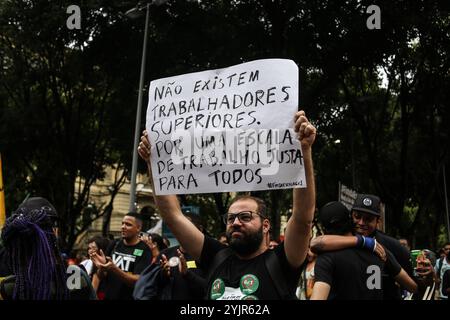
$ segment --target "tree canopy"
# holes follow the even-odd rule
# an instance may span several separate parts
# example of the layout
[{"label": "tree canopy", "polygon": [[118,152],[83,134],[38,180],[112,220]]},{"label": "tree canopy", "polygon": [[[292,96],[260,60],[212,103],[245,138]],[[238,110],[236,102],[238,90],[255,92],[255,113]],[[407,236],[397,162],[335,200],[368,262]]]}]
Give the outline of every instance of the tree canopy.
[{"label": "tree canopy", "polygon": [[[436,248],[445,231],[445,202],[443,169],[448,163],[450,63],[450,15],[448,4],[438,1],[307,1],[269,0],[257,1],[211,0],[199,1],[170,0],[160,5],[151,4],[146,81],[178,74],[224,67],[256,59],[276,57],[293,59],[299,67],[300,76],[299,108],[304,109],[318,128],[319,135],[314,147],[318,207],[337,198],[339,181],[360,192],[378,194],[386,205],[387,231],[393,235],[409,237],[415,246]],[[90,186],[103,177],[107,166],[117,166],[124,169],[124,176],[118,176],[110,201],[130,172],[144,19],[130,20],[123,14],[137,2],[89,0],[81,2],[81,30],[66,28],[68,1],[32,0],[7,0],[0,3],[0,148],[2,154],[8,211],[14,210],[27,194],[41,194],[53,202],[67,222],[62,231],[64,246],[70,249],[77,235],[97,217],[113,209],[109,206],[88,210]],[[182,202],[202,205],[212,233],[223,230],[216,215],[226,213],[228,195],[209,194],[182,197]],[[279,227],[280,214],[289,214],[292,198],[287,190],[256,193],[267,200],[274,224]],[[368,29],[366,23],[370,15],[366,10],[373,3],[381,9],[381,29]],[[74,181],[80,176],[86,182],[79,191]]]}]

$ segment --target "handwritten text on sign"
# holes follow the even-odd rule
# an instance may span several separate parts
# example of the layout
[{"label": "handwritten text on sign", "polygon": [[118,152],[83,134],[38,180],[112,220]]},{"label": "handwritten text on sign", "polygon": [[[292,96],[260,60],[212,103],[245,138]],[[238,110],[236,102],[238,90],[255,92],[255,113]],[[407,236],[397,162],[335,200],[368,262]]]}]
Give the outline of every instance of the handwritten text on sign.
[{"label": "handwritten text on sign", "polygon": [[226,68],[182,75],[152,81],[150,85],[146,125],[152,147],[151,163],[156,194],[179,194],[278,189],[306,186],[303,167],[303,158],[298,140],[293,131],[293,120],[298,104],[298,68],[292,60],[268,59],[254,61]]}]

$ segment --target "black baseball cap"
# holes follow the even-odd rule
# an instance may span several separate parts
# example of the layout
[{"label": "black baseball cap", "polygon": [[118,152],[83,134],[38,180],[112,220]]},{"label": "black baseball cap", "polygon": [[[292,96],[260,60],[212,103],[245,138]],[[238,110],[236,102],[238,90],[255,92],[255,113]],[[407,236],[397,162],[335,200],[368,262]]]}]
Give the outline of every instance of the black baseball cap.
[{"label": "black baseball cap", "polygon": [[333,201],[326,204],[319,210],[318,220],[322,225],[326,229],[331,229],[338,224],[347,223],[350,219],[350,213],[348,209],[341,202],[337,201]]},{"label": "black baseball cap", "polygon": [[353,205],[352,210],[368,213],[376,216],[379,217],[381,216],[380,205],[380,198],[374,195],[366,194],[358,194],[356,199]]},{"label": "black baseball cap", "polygon": [[46,199],[42,197],[30,197],[20,204],[16,212],[20,211],[24,211],[27,213],[31,212],[35,210],[44,210],[49,218],[55,223],[59,220],[59,217],[57,212],[54,206]]}]

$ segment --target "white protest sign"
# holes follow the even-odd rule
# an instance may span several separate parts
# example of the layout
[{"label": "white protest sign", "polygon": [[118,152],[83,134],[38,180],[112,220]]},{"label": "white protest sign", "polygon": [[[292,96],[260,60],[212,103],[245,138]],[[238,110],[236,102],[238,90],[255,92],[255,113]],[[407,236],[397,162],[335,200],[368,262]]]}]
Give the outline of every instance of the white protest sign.
[{"label": "white protest sign", "polygon": [[345,185],[339,182],[339,201],[343,203],[347,208],[347,209],[351,210],[352,207],[357,196],[357,192],[351,189]]},{"label": "white protest sign", "polygon": [[293,61],[282,59],[266,59],[245,63],[227,68],[187,74],[155,80],[150,83],[146,123],[146,127],[151,145],[151,162],[155,193],[159,195],[168,194],[182,194],[279,189],[306,186],[301,149],[297,136],[293,131],[294,117],[298,107],[298,67]]}]

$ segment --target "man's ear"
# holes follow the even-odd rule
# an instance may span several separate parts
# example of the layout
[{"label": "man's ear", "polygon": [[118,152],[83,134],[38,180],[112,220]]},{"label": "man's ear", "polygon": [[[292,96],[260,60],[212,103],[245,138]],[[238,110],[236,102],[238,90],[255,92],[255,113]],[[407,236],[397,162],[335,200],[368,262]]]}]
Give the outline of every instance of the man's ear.
[{"label": "man's ear", "polygon": [[135,222],[136,226],[140,233],[141,230],[142,232],[143,222],[140,220],[135,218]]},{"label": "man's ear", "polygon": [[383,232],[386,230],[383,230],[383,222],[382,217],[377,217],[376,224],[376,228],[381,231]]},{"label": "man's ear", "polygon": [[268,233],[270,230],[271,224],[270,226],[270,221],[268,219],[264,219],[263,222],[263,231],[264,233]]}]

